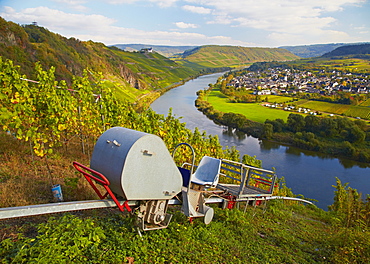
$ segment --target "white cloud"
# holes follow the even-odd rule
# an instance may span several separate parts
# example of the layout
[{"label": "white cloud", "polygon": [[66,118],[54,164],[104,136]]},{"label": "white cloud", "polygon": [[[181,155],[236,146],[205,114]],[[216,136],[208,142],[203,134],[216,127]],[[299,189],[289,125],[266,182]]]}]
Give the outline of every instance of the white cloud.
[{"label": "white cloud", "polygon": [[86,11],[88,8],[82,4],[86,4],[88,2],[85,0],[51,0],[53,1],[61,4],[66,5],[69,7],[79,11]]},{"label": "white cloud", "polygon": [[210,14],[212,10],[208,8],[205,8],[201,6],[196,6],[186,5],[181,8],[187,11],[189,11],[193,13],[202,14]]},{"label": "white cloud", "polygon": [[151,2],[156,4],[160,7],[164,8],[169,7],[174,5],[178,0],[148,0]]},{"label": "white cloud", "polygon": [[[216,23],[219,21],[225,21],[226,18],[235,25],[243,26],[267,30],[277,30],[280,32],[287,32],[291,30],[301,30],[296,26],[301,26],[305,28],[312,22],[313,18],[320,18],[321,13],[327,8],[325,7],[317,7],[320,6],[317,0],[309,1],[298,1],[276,0],[272,1],[268,0],[261,0],[257,1],[251,0],[231,0],[227,1],[221,0],[205,0],[209,6],[213,7],[223,14],[221,15],[216,15],[212,23]],[[325,18],[317,26],[324,27],[329,25],[334,20]],[[334,7],[330,5],[330,10],[334,9]],[[326,3],[327,1],[321,1]]]},{"label": "white cloud", "polygon": [[[108,45],[120,43],[146,43],[162,45],[203,45],[207,44],[234,45],[246,46],[251,44],[243,41],[236,41],[230,37],[222,36],[208,36],[204,34],[173,31],[148,31],[132,28],[118,27],[114,25],[116,21],[101,15],[71,14],[45,7],[29,8],[16,12],[13,8],[7,7],[3,7],[4,12],[0,14],[4,19],[13,21],[17,23],[29,24],[36,20],[39,25],[47,28],[53,32],[57,32],[66,37],[73,37],[84,41],[91,40],[98,42],[102,42]],[[194,24],[189,24],[180,22],[176,25],[191,28],[197,26]]]},{"label": "white cloud", "polygon": [[78,35],[74,37],[83,40],[93,39],[96,41],[105,43],[106,45],[110,45],[120,43],[149,43],[155,45],[205,45],[209,44],[226,45],[232,45],[249,46],[252,44],[250,43],[240,41],[236,41],[230,37],[222,36],[207,36],[203,34],[195,33],[182,32],[174,31],[146,31],[134,29],[120,28],[112,28],[109,34],[91,35]]},{"label": "white cloud", "polygon": [[273,44],[274,42],[276,46],[285,45],[288,43],[291,45],[315,44],[320,43],[324,44],[327,43],[350,42],[354,42],[358,41],[344,32],[332,30],[317,30],[315,31],[307,32],[307,34],[300,34],[282,33],[276,32],[269,34],[268,38],[270,39]]},{"label": "white cloud", "polygon": [[[228,32],[224,34],[235,34],[236,39],[261,39],[253,41],[264,43],[263,45],[283,45],[292,43],[301,44],[312,43],[358,41],[354,36],[357,34],[368,41],[366,34],[368,30],[367,26],[363,29],[351,27],[352,31],[346,33],[335,30],[340,21],[338,13],[348,5],[360,5],[368,0],[235,0],[101,0],[108,7],[117,9],[126,7],[131,4],[129,9],[139,13],[144,8],[149,8],[146,12],[153,12],[153,17],[128,17],[133,14],[126,14],[127,17],[123,17],[118,13],[111,12],[122,23],[138,26],[145,30],[117,27],[119,21],[99,14],[100,10],[90,14],[81,14],[69,13],[46,7],[27,8],[22,10],[15,10],[9,7],[1,7],[0,16],[8,20],[23,24],[28,24],[34,21],[52,31],[67,37],[74,37],[84,40],[90,39],[108,44],[131,42],[177,45],[221,44],[246,46],[251,44],[241,41],[236,41],[233,37],[215,36],[218,32]],[[92,10],[88,0],[52,0],[75,10],[84,11],[85,6]],[[168,30],[148,31],[159,27],[167,27],[175,24],[179,30]],[[197,27],[208,30],[202,34],[183,32]],[[203,16],[189,16],[189,12]],[[109,4],[116,4],[121,6],[109,6]],[[158,14],[164,17],[156,19]],[[161,7],[159,11],[154,7]],[[139,20],[135,24],[135,18]],[[185,18],[180,16],[185,14]],[[199,20],[189,20],[190,18]]]},{"label": "white cloud", "polygon": [[185,29],[188,28],[197,28],[198,26],[194,24],[182,22],[175,22],[174,24],[179,28]]},{"label": "white cloud", "polygon": [[89,15],[81,14],[75,14],[67,13],[57,10],[46,7],[28,8],[25,9],[20,12],[17,12],[13,9],[9,7],[5,7],[5,12],[1,14],[3,18],[23,24],[29,24],[35,21],[41,26],[48,28],[49,30],[59,32],[61,35],[64,32],[74,32],[85,31],[96,32],[103,31],[110,27],[115,21],[115,20],[106,17],[101,15],[93,14]]},{"label": "white cloud", "polygon": [[122,4],[131,4],[138,1],[139,0],[105,0],[103,1],[109,4],[117,5]]},{"label": "white cloud", "polygon": [[[174,5],[178,0],[145,0],[148,2],[154,3],[160,7],[164,8],[169,7]],[[115,5],[122,4],[130,4],[141,1],[139,0],[103,0],[106,2],[110,4],[117,4]]]},{"label": "white cloud", "polygon": [[358,5],[367,1],[365,0],[289,0],[226,0],[186,0],[195,4],[202,5],[206,8],[210,8],[214,9],[212,19],[207,21],[208,24],[212,24],[229,25],[233,27],[250,28],[270,32],[269,37],[276,40],[285,38],[295,40],[300,37],[303,43],[307,42],[316,36],[315,41],[318,41],[327,34],[328,39],[340,39],[340,37],[347,39],[348,35],[342,32],[330,30],[336,21],[336,19],[327,14],[331,12],[341,11],[345,5]]}]

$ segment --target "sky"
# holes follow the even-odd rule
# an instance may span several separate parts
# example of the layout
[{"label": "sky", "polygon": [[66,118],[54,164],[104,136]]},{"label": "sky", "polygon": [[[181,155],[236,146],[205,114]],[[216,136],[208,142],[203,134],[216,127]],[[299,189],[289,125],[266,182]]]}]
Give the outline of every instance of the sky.
[{"label": "sky", "polygon": [[21,24],[30,24],[36,21],[38,25],[68,38],[73,37],[83,41],[90,40],[108,45],[121,44],[143,44],[176,46],[187,45],[227,45],[251,47],[272,47],[302,45],[336,43],[370,42],[370,0],[99,0],[95,1],[75,0],[0,0],[0,16],[6,20]]}]

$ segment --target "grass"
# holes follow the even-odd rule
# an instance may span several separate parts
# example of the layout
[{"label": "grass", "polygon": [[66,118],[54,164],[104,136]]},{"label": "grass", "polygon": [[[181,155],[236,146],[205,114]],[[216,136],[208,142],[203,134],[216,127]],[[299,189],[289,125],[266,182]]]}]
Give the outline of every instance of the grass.
[{"label": "grass", "polygon": [[264,100],[267,96],[268,100],[268,102],[271,103],[288,103],[288,104],[292,103],[291,100],[292,102],[292,97],[281,96],[277,95],[267,95],[265,96],[261,96]]},{"label": "grass", "polygon": [[[115,209],[106,209],[92,210],[70,213],[4,220],[0,221],[0,263],[53,263],[57,261],[64,263],[288,263],[370,263],[370,243],[368,239],[370,234],[368,228],[344,228],[339,224],[334,214],[312,206],[304,206],[293,202],[269,201],[266,208],[241,205],[240,210],[224,210],[214,207],[215,213],[213,221],[208,225],[204,225],[202,219],[197,219],[191,224],[185,216],[180,213],[180,207],[171,206],[170,210],[174,217],[167,229],[145,232],[141,238],[133,227],[133,219]],[[53,200],[50,188],[50,179],[45,160],[32,156],[29,145],[18,140],[4,132],[0,133],[0,207],[16,206],[47,203]],[[85,141],[87,154],[82,154],[79,139],[74,137],[69,144],[58,149],[48,158],[54,183],[62,184],[65,201],[98,199],[81,175],[78,175],[70,163],[75,160],[87,165],[93,143]]]},{"label": "grass", "polygon": [[196,219],[191,224],[181,212],[179,207],[171,207],[171,213],[175,214],[167,229],[145,232],[141,237],[132,227],[132,220],[128,215],[120,213],[116,210],[103,209],[71,214],[61,214],[48,219],[44,216],[30,219],[24,222],[17,220],[9,220],[1,222],[2,238],[0,254],[3,263],[51,263],[56,261],[66,263],[229,263],[368,263],[370,259],[370,244],[368,239],[369,231],[341,228],[335,224],[334,218],[329,213],[310,206],[284,204],[280,201],[269,201],[265,212],[262,207],[249,207],[245,210],[222,210],[216,207],[213,221],[205,226],[201,219]]},{"label": "grass", "polygon": [[51,176],[47,168],[45,158],[40,158],[32,154],[28,142],[24,143],[9,135],[0,131],[0,164],[0,207],[10,207],[53,202],[53,198],[51,188],[51,184],[61,184],[63,187],[62,191],[66,202],[81,199],[96,199],[96,195],[88,184],[80,175],[76,175],[75,169],[71,165],[73,160],[77,160],[88,165],[88,156],[82,153],[80,143],[76,137],[76,141],[69,143],[68,147],[64,146],[48,158]]},{"label": "grass", "polygon": [[[276,109],[263,106],[261,103],[231,103],[229,99],[217,89],[214,88],[207,97],[207,101],[217,110],[226,113],[231,112],[241,114],[245,116],[249,119],[256,122],[264,123],[266,119],[274,120],[277,119],[283,119],[285,122],[291,112],[280,109]],[[274,95],[261,96],[263,100],[267,97],[269,103],[283,103],[295,105],[298,107],[306,108],[325,113],[332,113],[338,115],[343,115],[353,117],[359,117],[365,119],[370,119],[370,107],[367,105],[370,104],[370,99],[364,102],[359,106],[348,105],[302,99],[292,102],[292,98],[290,97]]]},{"label": "grass", "polygon": [[[283,119],[285,122],[291,112],[284,111],[266,107],[263,106],[259,103],[230,103],[227,97],[222,94],[219,90],[213,89],[209,95],[208,94],[207,101],[217,110],[226,113],[231,112],[245,115],[249,119],[256,122],[264,123],[266,119],[274,120],[275,119]],[[269,97],[269,101],[273,101]]]}]

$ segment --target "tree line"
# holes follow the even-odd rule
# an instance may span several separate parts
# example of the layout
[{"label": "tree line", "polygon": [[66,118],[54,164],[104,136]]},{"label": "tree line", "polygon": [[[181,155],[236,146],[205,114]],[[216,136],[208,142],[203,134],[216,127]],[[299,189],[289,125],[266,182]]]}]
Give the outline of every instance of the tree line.
[{"label": "tree line", "polygon": [[291,113],[286,122],[282,119],[270,120],[267,119],[263,124],[248,120],[245,115],[234,113],[224,113],[217,110],[204,98],[209,93],[213,86],[211,84],[208,90],[200,90],[197,94],[196,107],[208,117],[218,124],[237,129],[254,137],[276,141],[280,143],[293,145],[302,149],[315,151],[334,156],[340,156],[363,162],[370,162],[370,131],[366,123],[361,120],[357,120],[353,121],[344,117],[320,117],[312,115],[303,116],[303,115]]}]

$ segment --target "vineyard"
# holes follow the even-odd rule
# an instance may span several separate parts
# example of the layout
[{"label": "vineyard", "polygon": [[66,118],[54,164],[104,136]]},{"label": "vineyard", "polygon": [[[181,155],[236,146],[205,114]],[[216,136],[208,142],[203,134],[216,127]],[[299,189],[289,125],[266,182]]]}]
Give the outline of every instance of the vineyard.
[{"label": "vineyard", "polygon": [[[348,105],[338,104],[325,102],[317,101],[306,101],[305,103],[301,104],[298,105],[301,107],[303,107],[311,109],[316,111],[329,112],[327,113],[341,114],[345,113],[352,106]],[[298,103],[300,101],[299,99]]]},{"label": "vineyard", "polygon": [[[141,237],[133,228],[133,219],[117,211],[108,209],[60,215],[34,217],[26,219],[4,220],[0,222],[0,263],[51,263],[56,261],[70,263],[282,263],[342,262],[358,263],[370,261],[368,235],[368,204],[360,200],[356,191],[338,183],[336,200],[330,213],[314,207],[306,207],[291,202],[271,201],[267,207],[244,207],[233,210],[223,210],[215,208],[217,217],[207,226],[196,220],[192,223],[174,207],[174,218],[167,229],[147,232]],[[95,199],[72,169],[71,163],[75,158],[87,163],[92,145],[100,134],[112,126],[121,126],[157,135],[163,139],[169,150],[182,141],[194,146],[198,164],[200,157],[205,155],[239,161],[239,153],[233,148],[222,149],[217,137],[189,130],[170,112],[167,117],[157,114],[150,109],[138,113],[132,104],[119,102],[100,74],[87,69],[82,76],[74,76],[71,86],[55,80],[54,69],[46,70],[36,63],[37,79],[31,81],[19,73],[19,68],[14,66],[12,62],[0,60],[0,120],[4,131],[0,133],[0,161],[0,207],[7,207],[47,202],[51,194],[48,174],[52,171],[55,179],[64,185],[65,200]],[[242,159],[245,164],[261,166],[261,162],[246,155]],[[295,196],[283,183],[277,194],[283,196]],[[180,152],[175,158],[178,162],[179,156],[188,156]]]},{"label": "vineyard", "polygon": [[[91,149],[99,136],[110,127],[120,126],[157,135],[163,139],[170,151],[179,143],[187,142],[193,146],[196,152],[197,162],[205,155],[239,161],[239,153],[233,148],[222,149],[217,137],[201,133],[197,129],[193,132],[185,128],[185,125],[170,112],[167,117],[157,114],[150,109],[137,113],[137,105],[119,102],[100,74],[89,70],[85,70],[83,76],[74,76],[72,85],[68,86],[64,81],[56,82],[53,68],[44,71],[40,65],[36,63],[37,79],[31,81],[19,73],[19,67],[14,66],[10,60],[0,60],[0,118],[2,130],[13,138],[7,140],[5,135],[1,137],[5,147],[15,145],[14,139],[29,150],[26,156],[17,158],[14,162],[5,156],[4,164],[10,164],[18,168],[23,167],[22,160],[28,164],[37,163],[37,170],[25,177],[23,173],[17,169],[20,175],[16,176],[10,170],[3,168],[0,173],[3,190],[9,191],[0,193],[1,198],[0,207],[26,205],[31,199],[34,203],[38,198],[26,195],[30,199],[10,199],[14,196],[19,197],[17,189],[25,188],[32,194],[38,193],[33,188],[43,193],[44,188],[37,189],[41,185],[50,186],[48,167],[52,170],[61,155],[68,153],[69,157],[63,163],[67,162],[65,166],[70,166],[73,161],[72,157],[84,156],[91,153]],[[74,172],[67,171],[61,175],[53,175],[61,181],[68,179],[76,180]],[[26,187],[32,180],[32,174],[37,175],[39,170],[43,170],[44,178],[39,179],[37,184]],[[14,182],[8,179],[21,178],[25,186],[11,187]],[[186,155],[181,151],[178,156],[189,156],[189,160],[181,160],[181,162],[191,162],[191,154]],[[73,199],[86,199],[73,194]],[[31,159],[32,154],[40,159]],[[56,162],[52,157],[57,157]]]},{"label": "vineyard", "polygon": [[360,104],[361,106],[365,106],[370,107],[370,99],[369,99],[365,101]]},{"label": "vineyard", "polygon": [[370,107],[358,106],[351,106],[345,113],[345,115],[353,117],[359,117],[365,119],[370,119]]}]

